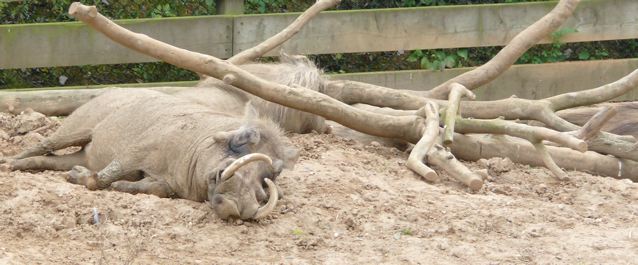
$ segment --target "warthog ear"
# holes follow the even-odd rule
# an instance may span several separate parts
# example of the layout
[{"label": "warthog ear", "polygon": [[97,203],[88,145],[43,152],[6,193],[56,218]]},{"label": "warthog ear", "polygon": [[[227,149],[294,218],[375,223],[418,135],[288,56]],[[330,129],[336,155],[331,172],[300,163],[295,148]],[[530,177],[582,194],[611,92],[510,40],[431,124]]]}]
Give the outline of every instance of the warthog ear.
[{"label": "warthog ear", "polygon": [[230,139],[229,144],[229,148],[234,152],[240,154],[247,154],[251,152],[250,146],[255,145],[259,143],[261,137],[259,132],[256,128],[250,127],[241,127]]}]

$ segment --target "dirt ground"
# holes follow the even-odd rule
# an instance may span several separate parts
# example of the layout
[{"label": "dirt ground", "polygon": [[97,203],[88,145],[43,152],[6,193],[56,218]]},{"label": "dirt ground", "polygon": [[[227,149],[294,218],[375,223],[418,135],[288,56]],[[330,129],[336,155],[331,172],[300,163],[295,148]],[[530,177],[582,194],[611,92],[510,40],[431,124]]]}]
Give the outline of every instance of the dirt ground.
[{"label": "dirt ground", "polygon": [[[364,144],[332,135],[292,135],[293,142],[301,149],[301,159],[294,170],[285,172],[277,179],[286,194],[275,213],[260,222],[226,222],[218,219],[206,204],[178,199],[162,199],[147,195],[133,195],[109,191],[89,191],[84,187],[66,183],[64,172],[0,172],[0,264],[357,264],[638,264],[638,184],[629,181],[600,177],[578,172],[569,172],[570,181],[557,183],[546,169],[513,164],[507,160],[495,159],[467,164],[473,169],[488,169],[491,175],[482,191],[474,193],[444,176],[440,183],[428,184],[404,167],[406,153],[374,143]],[[0,113],[0,151],[5,157],[35,143],[55,129],[60,122],[34,113],[18,116]],[[94,211],[100,220],[94,225]]]}]

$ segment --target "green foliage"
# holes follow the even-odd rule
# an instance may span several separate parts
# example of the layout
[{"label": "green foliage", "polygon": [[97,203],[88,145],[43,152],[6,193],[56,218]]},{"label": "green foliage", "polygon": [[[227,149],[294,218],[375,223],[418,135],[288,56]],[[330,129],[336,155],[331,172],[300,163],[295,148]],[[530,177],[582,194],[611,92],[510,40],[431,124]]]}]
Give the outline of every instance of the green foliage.
[{"label": "green foliage", "polygon": [[447,68],[452,68],[461,67],[467,64],[469,57],[469,53],[468,49],[453,49],[449,50],[431,50],[427,51],[417,50],[414,51],[405,59],[409,62],[418,62],[421,69],[438,70],[443,70]]},{"label": "green foliage", "polygon": [[[89,5],[96,5],[102,14],[113,19],[161,17],[186,16],[209,15],[216,14],[215,4],[215,0],[208,0],[204,1],[198,0],[102,0],[81,0],[80,2]],[[75,21],[67,15],[67,10],[71,3],[78,0],[25,0],[6,3],[0,3],[0,24],[34,23],[51,22]]]},{"label": "green foliage", "polygon": [[[141,64],[130,64],[87,66],[0,70],[0,88],[40,87],[55,86],[61,86],[60,77],[67,78],[63,85],[85,85],[123,83],[176,81],[181,80],[196,80],[197,76],[193,73],[164,63],[145,63]],[[82,0],[84,4],[96,5],[102,14],[114,19],[208,15],[216,14],[215,0],[179,0],[175,1],[163,0],[96,0],[90,1]],[[69,5],[76,0],[24,0],[12,2],[0,2],[0,23],[4,24],[76,21],[67,15]]]},{"label": "green foliage", "polygon": [[[177,81],[197,80],[198,76],[194,73],[180,68],[175,67],[169,64],[156,62],[158,63],[128,64],[106,65],[98,65],[63,67],[20,69],[4,70],[0,71],[0,88],[54,87],[63,85],[70,86],[126,83],[166,82]],[[60,77],[64,77],[65,83],[60,83]]]},{"label": "green foliage", "polygon": [[292,235],[296,236],[300,236],[304,234],[304,231],[299,228],[296,228],[291,231]]},{"label": "green foliage", "polygon": [[413,235],[413,232],[411,228],[405,228],[400,231],[400,234],[405,236],[409,236]]},{"label": "green foliage", "polygon": [[[0,70],[0,88],[60,86],[60,77],[66,78],[64,85],[79,85],[196,80],[197,76],[193,73],[164,63],[106,65]],[[313,55],[309,57],[328,73],[362,72],[419,69],[441,70],[450,68],[479,66],[492,58],[502,47],[482,47],[476,48],[426,50],[346,54]],[[593,60],[613,58],[634,58],[638,52],[638,40],[629,40],[567,44],[561,43],[562,38],[577,31],[570,28],[564,28],[552,33],[552,43],[533,47],[519,59],[516,63],[543,63],[576,60]],[[215,0],[81,0],[86,4],[97,5],[102,13],[114,19],[185,16],[208,15],[215,14]],[[25,0],[5,3],[0,0],[0,24],[74,21],[65,14],[72,0]],[[343,0],[337,9],[350,9],[387,8],[447,5],[526,2],[547,0]],[[298,12],[306,9],[317,0],[245,0],[246,13]],[[271,62],[274,58],[264,58],[260,60]]]}]

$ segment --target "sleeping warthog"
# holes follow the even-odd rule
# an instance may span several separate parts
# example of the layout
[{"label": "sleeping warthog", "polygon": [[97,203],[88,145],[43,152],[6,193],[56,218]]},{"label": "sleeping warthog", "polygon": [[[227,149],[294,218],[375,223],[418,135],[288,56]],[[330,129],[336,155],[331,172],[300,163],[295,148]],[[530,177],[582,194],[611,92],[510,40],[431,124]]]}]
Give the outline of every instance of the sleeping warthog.
[{"label": "sleeping warthog", "polygon": [[[241,112],[246,102],[250,101],[260,115],[273,121],[289,132],[302,133],[308,133],[314,131],[321,133],[328,131],[328,127],[323,117],[293,109],[271,102],[262,99],[230,85],[225,84],[221,81],[213,78],[207,78],[199,83],[196,88],[185,89],[173,95],[183,98],[220,110],[232,112]],[[304,56],[290,56],[282,53],[280,63],[258,64],[250,64],[240,65],[241,68],[263,79],[289,86],[299,86],[318,91],[322,89],[324,82],[321,71],[308,59]]]},{"label": "sleeping warthog", "polygon": [[[297,152],[282,134],[278,126],[267,120],[258,119],[255,111],[248,103],[243,117],[236,114],[220,112],[195,103],[158,92],[146,90],[117,90],[104,93],[79,108],[65,119],[58,131],[38,145],[19,154],[11,163],[13,169],[43,169],[70,170],[69,182],[85,185],[91,189],[111,188],[122,192],[154,194],[161,197],[174,196],[196,201],[209,200],[213,209],[220,218],[256,219],[264,216],[274,208],[278,198],[277,189],[272,181],[285,168],[292,168],[297,158]],[[83,150],[72,154],[58,156],[40,155],[70,146],[83,146]],[[270,194],[268,199],[262,187],[262,181],[266,182]],[[260,207],[260,203],[267,199],[266,205]]]}]

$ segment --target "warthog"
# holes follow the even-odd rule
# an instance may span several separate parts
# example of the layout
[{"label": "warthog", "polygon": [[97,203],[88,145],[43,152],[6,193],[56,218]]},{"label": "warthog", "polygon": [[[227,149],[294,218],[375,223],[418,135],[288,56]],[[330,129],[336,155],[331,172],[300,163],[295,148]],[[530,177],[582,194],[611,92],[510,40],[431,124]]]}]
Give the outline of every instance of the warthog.
[{"label": "warthog", "polygon": [[[269,120],[259,119],[255,110],[247,103],[243,116],[215,110],[190,101],[150,90],[117,90],[104,93],[80,107],[64,120],[61,127],[52,135],[36,146],[17,155],[10,163],[14,170],[69,170],[69,181],[93,189],[111,188],[122,192],[152,194],[162,197],[178,197],[201,202],[207,200],[220,218],[258,219],[264,216],[274,209],[278,198],[277,189],[273,181],[284,168],[292,168],[297,158],[297,152],[283,135],[279,127]],[[57,156],[44,154],[70,146],[84,146],[81,151],[71,154]],[[262,180],[269,187],[268,199],[262,187]],[[259,206],[266,200],[266,205]]]},{"label": "warthog", "polygon": [[[274,103],[262,99],[214,78],[207,78],[199,83],[196,88],[185,89],[173,95],[183,98],[220,110],[232,112],[241,112],[245,104],[250,101],[260,115],[273,121],[281,126],[281,128],[289,132],[304,133],[315,131],[320,133],[327,132],[329,128],[322,117],[293,109]],[[325,81],[320,70],[305,56],[290,56],[282,53],[280,57],[280,63],[245,64],[239,67],[263,79],[289,86],[300,86],[320,92]]]}]

